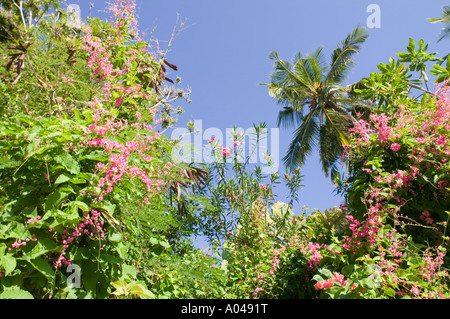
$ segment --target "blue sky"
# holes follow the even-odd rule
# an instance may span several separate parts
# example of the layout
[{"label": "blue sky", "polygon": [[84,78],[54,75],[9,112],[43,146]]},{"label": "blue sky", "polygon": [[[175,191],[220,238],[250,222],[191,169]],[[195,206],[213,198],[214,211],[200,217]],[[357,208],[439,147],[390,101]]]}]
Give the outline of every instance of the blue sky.
[{"label": "blue sky", "polygon": [[[429,45],[429,52],[438,52],[441,56],[449,52],[450,41],[436,42],[442,25],[428,23],[427,18],[440,17],[442,7],[449,4],[439,0],[420,1],[412,0],[385,0],[381,1],[345,0],[316,0],[312,1],[276,0],[226,0],[167,0],[161,1],[137,0],[137,8],[140,29],[158,39],[162,50],[168,50],[167,60],[178,66],[178,72],[171,72],[170,78],[178,76],[182,79],[181,88],[192,89],[190,104],[180,103],[185,110],[177,125],[183,127],[190,120],[201,120],[203,129],[213,127],[223,130],[237,126],[245,129],[252,127],[254,123],[266,122],[269,129],[276,128],[276,120],[280,107],[268,96],[266,87],[258,84],[270,82],[269,77],[273,70],[273,61],[267,58],[271,51],[278,51],[280,58],[290,60],[299,50],[304,54],[312,53],[318,46],[323,46],[328,58],[333,50],[356,26],[367,26],[367,19],[371,13],[366,10],[371,3],[380,7],[380,28],[369,29],[370,36],[355,59],[356,65],[349,74],[346,83],[352,83],[376,71],[377,64],[388,62],[389,57],[395,57],[395,53],[405,51],[410,37],[417,41],[423,38]],[[304,186],[300,192],[300,205],[324,210],[340,204],[342,199],[334,195],[331,181],[324,177],[315,152],[303,166]],[[90,2],[94,3],[91,15],[104,16],[105,0],[73,0],[66,3],[80,4],[82,18],[87,17]],[[284,156],[292,136],[293,130],[280,129],[280,159]],[[181,20],[185,23],[184,28],[167,48],[174,29]],[[285,200],[285,193],[281,188],[279,200]]]}]

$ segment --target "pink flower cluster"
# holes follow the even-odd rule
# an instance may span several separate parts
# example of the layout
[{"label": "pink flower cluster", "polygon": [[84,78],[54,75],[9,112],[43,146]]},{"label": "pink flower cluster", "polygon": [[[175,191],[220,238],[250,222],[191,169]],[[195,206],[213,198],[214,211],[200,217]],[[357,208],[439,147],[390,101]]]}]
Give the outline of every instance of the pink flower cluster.
[{"label": "pink flower cluster", "polygon": [[150,155],[153,150],[153,143],[160,138],[160,133],[149,131],[140,124],[133,126],[137,129],[145,129],[149,133],[153,133],[152,135],[148,135],[144,138],[140,138],[140,134],[137,135],[138,140],[121,143],[103,136],[108,133],[114,136],[126,128],[130,127],[126,121],[119,121],[117,122],[108,122],[101,127],[94,124],[90,126],[87,133],[93,137],[82,145],[84,146],[104,149],[109,156],[108,163],[98,163],[96,168],[101,176],[99,182],[96,186],[102,190],[96,199],[98,201],[102,201],[106,195],[112,192],[117,183],[122,181],[125,176],[131,177],[140,177],[141,181],[146,184],[147,191],[160,191],[164,183],[161,179],[153,177],[169,174],[168,167],[163,172],[159,172],[151,175],[147,170],[143,170],[135,165],[130,165],[129,163],[132,156],[143,159],[148,162],[154,158]]},{"label": "pink flower cluster", "polygon": [[367,245],[372,245],[376,243],[378,239],[378,231],[382,224],[379,216],[375,211],[381,207],[380,203],[377,205],[372,207],[372,212],[369,211],[367,218],[362,222],[358,221],[352,215],[347,215],[346,217],[350,222],[349,228],[352,232],[352,235],[350,237],[346,237],[342,239],[344,249],[348,249],[356,252],[357,248],[361,246],[363,242],[369,244]]},{"label": "pink flower cluster", "polygon": [[96,210],[92,209],[90,213],[85,218],[83,222],[79,224],[76,228],[76,231],[72,234],[79,236],[82,234],[85,234],[91,237],[95,236],[93,235],[98,235],[100,239],[104,239],[105,235],[104,230],[103,232],[102,226],[104,225],[104,221],[100,220],[101,213]]},{"label": "pink flower cluster", "polygon": [[226,147],[228,148],[223,148],[222,153],[223,156],[228,157],[232,155],[232,152],[230,147]]},{"label": "pink flower cluster", "polygon": [[65,234],[61,236],[63,246],[63,250],[62,250],[60,255],[57,260],[56,259],[55,265],[57,268],[61,268],[64,264],[66,266],[71,265],[72,261],[69,259],[65,257],[67,251],[66,251],[69,247],[69,243],[71,243],[74,239],[75,233],[72,237],[67,230],[64,230]]},{"label": "pink flower cluster", "polygon": [[[317,282],[314,286],[317,290],[324,289],[328,289],[332,287],[336,283],[343,287],[344,287],[351,281],[349,280],[344,280],[345,276],[336,272],[333,273],[334,277],[333,279],[333,277],[321,282]],[[353,284],[349,290],[353,290],[357,288],[356,284]]]},{"label": "pink flower cluster", "polygon": [[269,274],[272,276],[274,276],[276,270],[280,261],[279,256],[281,254],[285,251],[285,247],[281,247],[279,251],[274,249],[273,252],[271,267],[270,271],[269,269]]},{"label": "pink flower cluster", "polygon": [[41,218],[40,214],[39,216],[38,214],[36,218],[31,218],[27,220],[27,222],[28,224],[36,222],[38,222]]},{"label": "pink flower cluster", "polygon": [[[19,239],[10,246],[13,248],[18,248],[22,246],[25,246],[30,240],[31,239],[27,238],[23,241],[20,239]],[[36,241],[38,240],[36,238],[33,234],[33,240]],[[8,248],[8,251],[11,251],[11,248]]]},{"label": "pink flower cluster", "polygon": [[[362,200],[366,205],[370,219],[376,212],[382,216],[389,214],[397,220],[396,216],[407,202],[408,195],[415,197],[422,196],[427,202],[434,198],[435,202],[449,197],[449,193],[447,188],[450,183],[448,172],[448,158],[450,158],[450,98],[450,88],[444,84],[436,93],[436,103],[431,102],[428,108],[422,112],[408,106],[400,105],[397,112],[390,117],[385,114],[371,114],[370,123],[360,120],[351,131],[353,138],[351,145],[346,151],[346,157],[367,156],[373,144],[377,144],[396,153],[402,150],[404,154],[408,154],[404,164],[406,168],[389,171],[384,171],[385,166],[381,161],[365,163],[362,171],[370,175],[375,181]],[[429,211],[410,216],[416,219],[425,221],[427,225],[432,225],[434,221],[430,216]],[[387,209],[387,205],[398,207]],[[427,183],[419,182],[422,180],[431,181]],[[386,161],[381,152],[380,157]],[[372,140],[366,137],[368,133]],[[430,182],[439,177],[436,182]]]},{"label": "pink flower cluster", "polygon": [[444,263],[444,259],[446,255],[446,253],[438,249],[437,248],[436,254],[436,258],[433,258],[433,254],[429,248],[426,253],[427,255],[424,260],[425,262],[421,270],[421,276],[425,279],[432,284],[433,280],[441,275],[439,272],[447,276],[448,276],[447,270],[441,268]]},{"label": "pink flower cluster", "polygon": [[383,113],[379,115],[375,114],[370,114],[370,118],[374,126],[378,136],[378,140],[382,143],[388,142],[390,139],[390,137],[392,130],[388,123],[390,119],[391,118],[387,116]]},{"label": "pink flower cluster", "polygon": [[[70,234],[65,228],[64,233],[61,237],[61,241],[63,245],[63,249],[58,259],[56,260],[55,265],[57,268],[61,268],[63,265],[67,266],[71,264],[71,259],[66,258],[67,249],[69,248],[69,244],[72,243],[75,238],[83,235],[84,234],[91,237],[98,236],[100,240],[105,238],[105,234],[103,229],[104,221],[100,220],[101,213],[93,209],[90,213],[86,215],[83,221],[76,226],[74,231]],[[104,245],[99,249],[102,249],[106,246]],[[51,229],[48,230],[51,231]]]},{"label": "pink flower cluster", "polygon": [[299,246],[302,252],[305,256],[311,256],[308,261],[307,265],[308,269],[312,271],[316,269],[320,261],[323,257],[318,250],[326,245],[309,242],[306,247]]},{"label": "pink flower cluster", "polygon": [[420,217],[420,219],[425,221],[426,223],[431,225],[432,224],[434,223],[434,220],[432,219],[430,214],[429,211],[423,211]]},{"label": "pink flower cluster", "polygon": [[392,151],[397,152],[399,151],[401,147],[400,144],[396,143],[392,143],[390,148]]}]

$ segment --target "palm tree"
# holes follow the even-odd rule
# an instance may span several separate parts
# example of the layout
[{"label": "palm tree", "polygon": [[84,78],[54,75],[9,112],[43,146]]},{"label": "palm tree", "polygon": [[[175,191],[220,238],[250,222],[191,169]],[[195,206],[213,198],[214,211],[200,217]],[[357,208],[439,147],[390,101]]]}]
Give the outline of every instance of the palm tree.
[{"label": "palm tree", "polygon": [[442,17],[440,18],[431,18],[428,20],[432,23],[436,23],[439,22],[444,24],[444,28],[442,29],[441,36],[438,41],[438,42],[450,36],[450,6],[444,6],[442,9]]},{"label": "palm tree", "polygon": [[323,47],[318,48],[313,54],[305,57],[299,52],[291,63],[279,59],[277,52],[272,52],[269,57],[275,60],[274,66],[275,70],[271,76],[271,83],[267,85],[269,93],[283,108],[279,113],[277,125],[287,127],[292,126],[297,127],[294,133],[294,137],[283,160],[287,168],[292,170],[301,167],[314,147],[318,147],[320,158],[325,176],[331,174],[333,180],[338,172],[338,164],[343,152],[343,146],[348,144],[348,131],[355,119],[350,111],[365,105],[355,101],[351,94],[355,84],[345,86],[341,84],[353,63],[352,56],[360,50],[360,45],[368,38],[368,33],[365,28],[357,27],[333,52],[331,56],[331,64],[327,67],[323,53]]}]

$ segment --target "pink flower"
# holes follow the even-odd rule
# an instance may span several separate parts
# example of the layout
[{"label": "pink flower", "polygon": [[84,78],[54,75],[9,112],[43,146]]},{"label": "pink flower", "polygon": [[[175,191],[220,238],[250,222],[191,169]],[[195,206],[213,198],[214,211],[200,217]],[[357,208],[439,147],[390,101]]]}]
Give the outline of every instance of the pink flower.
[{"label": "pink flower", "polygon": [[323,282],[323,287],[324,289],[328,289],[331,288],[334,284],[334,280],[333,278],[329,278],[327,281]]},{"label": "pink flower", "polygon": [[214,135],[213,137],[212,135],[210,139],[208,142],[208,143],[212,143],[215,139]]},{"label": "pink flower", "polygon": [[344,275],[340,274],[336,272],[333,273],[333,274],[335,278],[336,282],[338,282],[341,286],[345,286],[347,282],[345,281],[344,280]]},{"label": "pink flower", "polygon": [[397,143],[393,143],[390,148],[391,148],[392,151],[396,152],[400,150],[401,146]]},{"label": "pink flower", "polygon": [[322,282],[318,282],[314,285],[315,289],[319,290],[324,288],[324,286]]},{"label": "pink flower", "polygon": [[225,156],[230,156],[232,155],[231,148],[229,147],[227,148],[223,148],[222,155]]},{"label": "pink flower", "polygon": [[122,105],[123,101],[123,96],[121,96],[116,100],[115,105],[115,107],[120,107]]},{"label": "pink flower", "polygon": [[434,220],[431,217],[430,213],[427,211],[423,211],[421,217],[420,215],[420,219],[425,221],[428,224],[433,224]]}]

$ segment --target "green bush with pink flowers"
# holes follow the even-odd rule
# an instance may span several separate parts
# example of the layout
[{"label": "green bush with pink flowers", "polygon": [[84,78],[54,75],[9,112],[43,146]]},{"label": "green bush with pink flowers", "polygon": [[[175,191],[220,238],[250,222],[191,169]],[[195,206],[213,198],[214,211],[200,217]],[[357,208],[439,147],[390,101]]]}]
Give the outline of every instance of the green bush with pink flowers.
[{"label": "green bush with pink flowers", "polygon": [[[196,275],[194,269],[207,269],[217,261],[196,250],[187,238],[191,230],[184,227],[176,217],[176,207],[168,195],[174,181],[185,180],[181,172],[187,166],[171,164],[170,156],[173,143],[159,132],[167,126],[177,110],[166,107],[167,101],[184,96],[180,92],[163,90],[165,57],[139,37],[135,25],[133,2],[114,2],[110,7],[114,22],[105,22],[94,17],[79,29],[70,27],[67,16],[54,13],[63,11],[57,1],[25,2],[23,11],[42,17],[39,24],[30,28],[20,22],[24,18],[11,2],[1,1],[12,30],[1,45],[0,55],[5,59],[1,69],[0,172],[2,183],[0,189],[0,298],[92,298],[123,297],[166,298],[192,295],[202,291],[205,279],[201,271]],[[192,274],[182,287],[179,283],[187,270]]]},{"label": "green bush with pink flowers", "polygon": [[[242,134],[233,130],[234,148],[224,148],[212,137],[209,145],[216,161],[208,165],[190,165],[174,162],[170,156],[177,142],[161,133],[174,124],[182,110],[172,104],[188,95],[166,76],[167,69],[178,70],[157,46],[142,39],[134,15],[135,1],[113,1],[110,8],[113,19],[109,23],[94,17],[79,26],[71,26],[69,17],[55,0],[21,2],[22,8],[7,0],[2,0],[0,20],[5,27],[0,33],[0,178],[0,298],[269,298],[352,298],[449,298],[449,250],[450,186],[450,88],[446,81],[446,69],[436,64],[430,73],[440,75],[435,92],[429,92],[426,63],[440,60],[427,53],[423,41],[419,41],[419,50],[411,39],[406,51],[359,83],[353,93],[359,100],[371,103],[364,113],[356,113],[341,160],[347,166],[344,172],[332,174],[337,192],[344,196],[345,204],[322,212],[309,210],[293,211],[294,203],[302,197],[302,175],[299,169],[267,173],[241,156],[240,147],[245,147]],[[210,245],[208,252],[195,248],[192,236],[204,236]],[[290,197],[285,203],[275,196],[277,186],[282,183],[288,187]],[[255,126],[256,142],[264,137],[265,123]],[[27,23],[27,15],[43,16],[35,26]],[[421,98],[412,97],[411,88],[423,91]],[[419,79],[409,80],[418,71]]]}]

